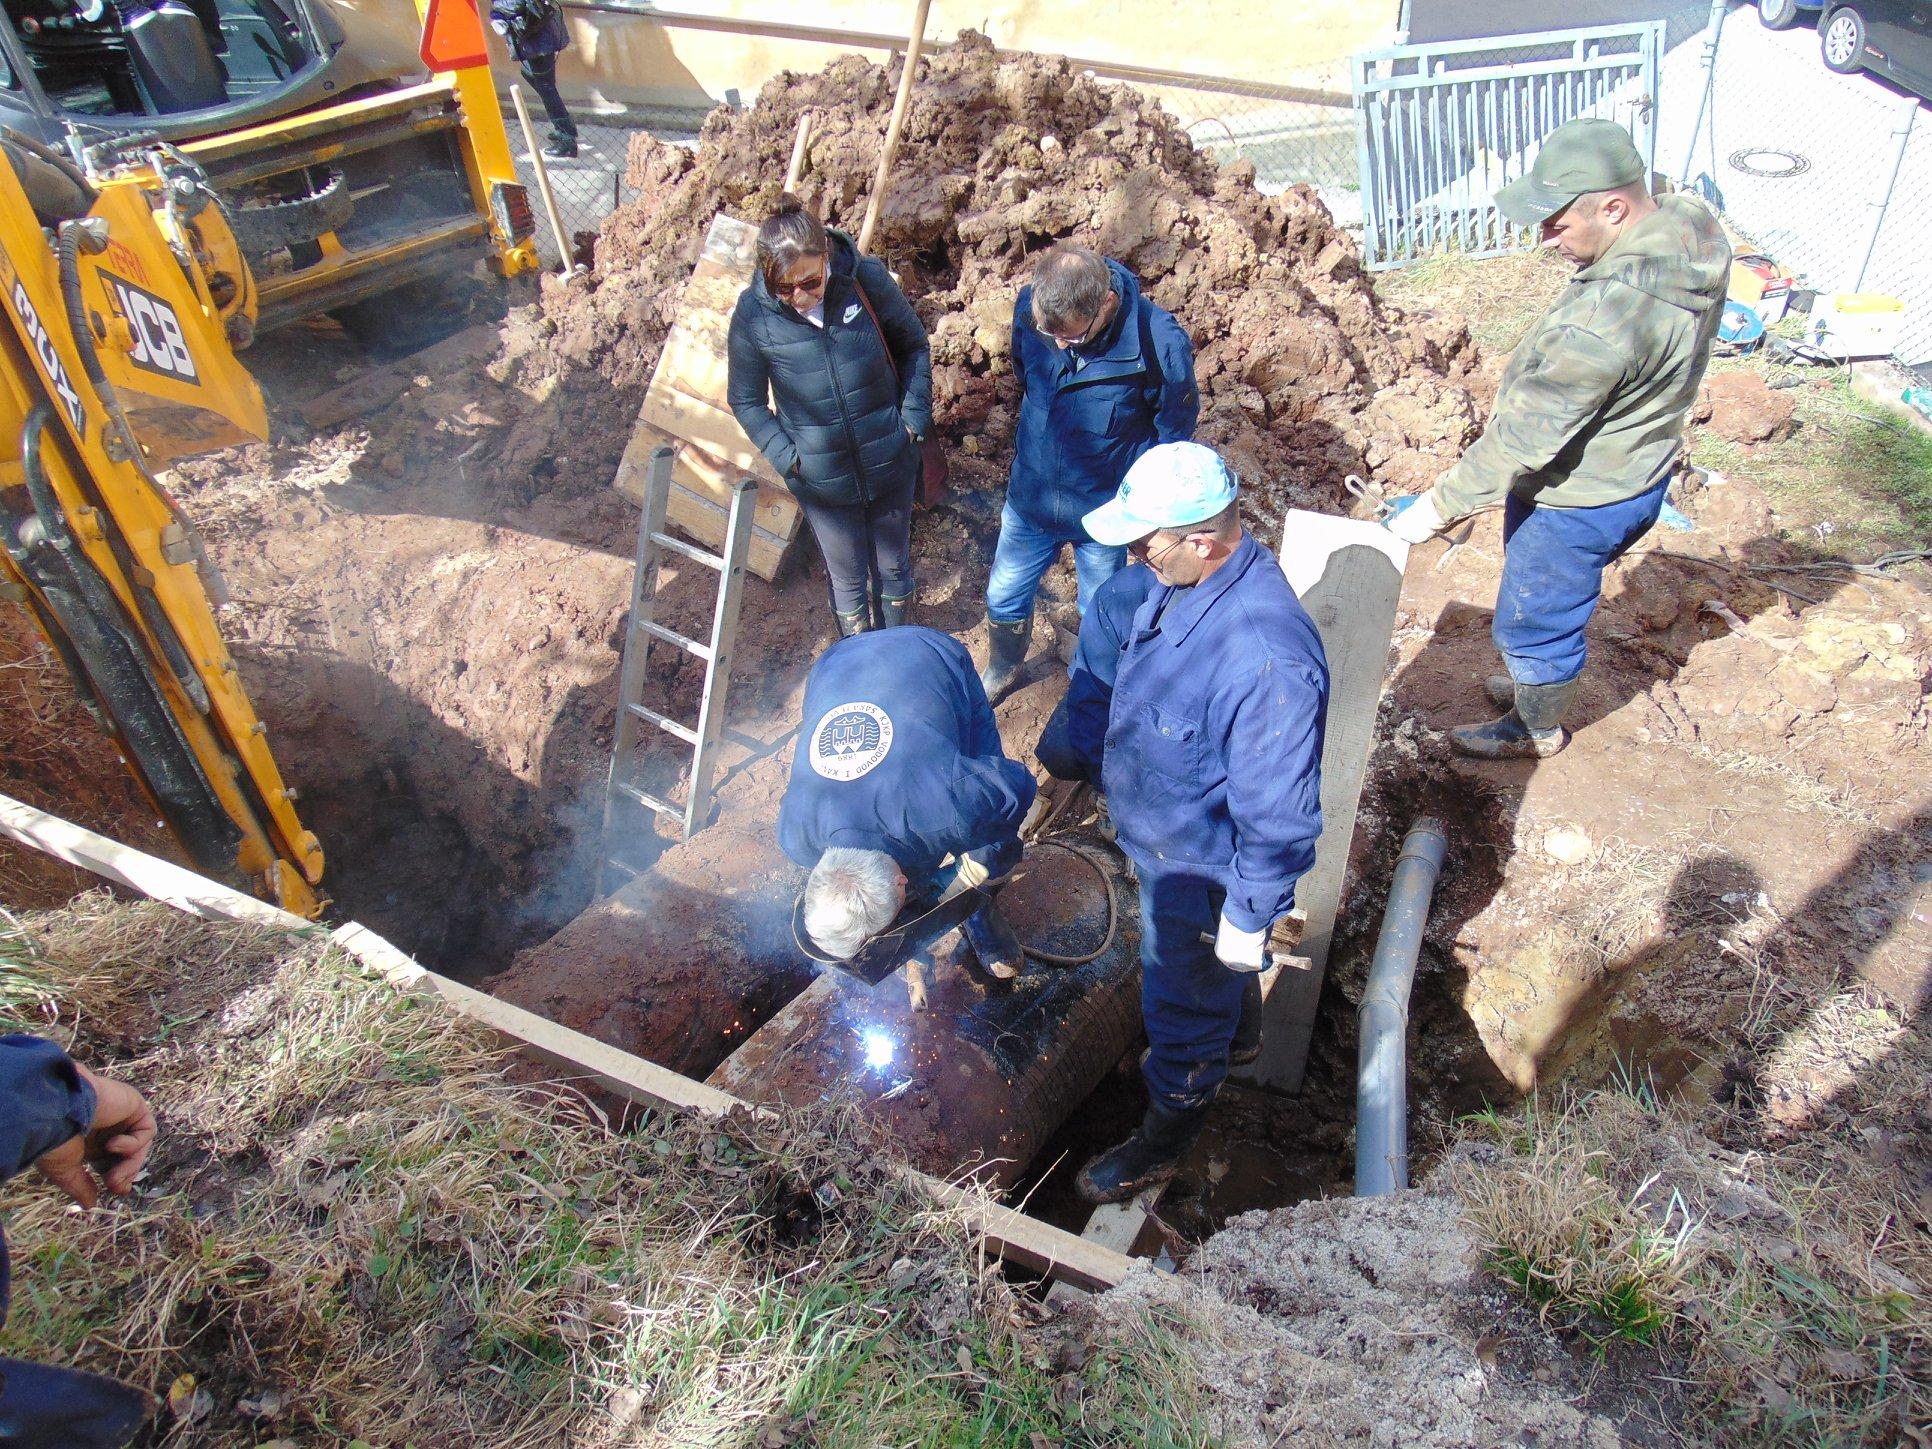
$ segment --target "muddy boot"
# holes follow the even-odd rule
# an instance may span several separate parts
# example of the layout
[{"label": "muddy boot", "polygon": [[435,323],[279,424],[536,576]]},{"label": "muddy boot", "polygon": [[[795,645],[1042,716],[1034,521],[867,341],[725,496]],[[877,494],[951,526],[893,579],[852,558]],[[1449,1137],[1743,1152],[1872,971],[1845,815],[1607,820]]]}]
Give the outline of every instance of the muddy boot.
[{"label": "muddy boot", "polygon": [[1012,927],[1000,915],[995,904],[990,903],[965,920],[961,928],[965,938],[982,970],[998,980],[1011,980],[1018,976],[1024,964],[1024,949]]},{"label": "muddy boot", "polygon": [[1463,727],[1450,731],[1451,746],[1462,755],[1485,759],[1548,758],[1561,751],[1568,742],[1568,733],[1562,728],[1561,719],[1576,692],[1579,680],[1575,678],[1555,684],[1537,686],[1517,684],[1513,690],[1514,706],[1505,716],[1487,725]]},{"label": "muddy boot", "polygon": [[868,606],[849,612],[838,612],[836,618],[840,639],[848,638],[861,633],[871,631],[873,627]]},{"label": "muddy boot", "polygon": [[1208,1113],[1208,1106],[1176,1110],[1156,1100],[1150,1102],[1141,1126],[1126,1141],[1092,1159],[1079,1173],[1075,1184],[1082,1198],[1097,1204],[1129,1201],[1147,1188],[1172,1178],[1181,1158],[1198,1136]]},{"label": "muddy boot", "polygon": [[1494,674],[1486,677],[1484,689],[1485,697],[1495,707],[1504,711],[1513,710],[1515,703],[1515,683],[1508,674]]},{"label": "muddy boot", "polygon": [[1264,1001],[1259,973],[1247,973],[1244,978],[1242,1003],[1238,1025],[1229,1050],[1229,1064],[1234,1067],[1245,1066],[1255,1061],[1260,1054],[1262,1042],[1262,1017]]},{"label": "muddy boot", "polygon": [[1032,626],[1032,617],[1010,623],[993,620],[988,616],[988,664],[979,677],[990,702],[996,703],[1011,685],[1025,659]]},{"label": "muddy boot", "polygon": [[915,595],[910,593],[897,597],[881,595],[880,606],[884,627],[889,628],[906,624],[909,620],[909,614]]}]

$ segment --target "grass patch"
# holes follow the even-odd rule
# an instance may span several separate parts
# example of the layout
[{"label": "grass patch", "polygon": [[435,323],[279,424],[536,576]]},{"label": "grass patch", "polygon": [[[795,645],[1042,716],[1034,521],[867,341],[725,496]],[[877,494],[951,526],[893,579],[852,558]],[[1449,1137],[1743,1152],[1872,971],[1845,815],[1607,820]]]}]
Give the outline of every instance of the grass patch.
[{"label": "grass patch", "polygon": [[1486,352],[1504,353],[1512,350],[1574,272],[1550,250],[1536,249],[1487,258],[1472,258],[1450,255],[1428,258],[1413,265],[1375,275],[1377,294],[1407,310],[1436,312],[1465,319],[1476,342]]},{"label": "grass patch", "polygon": [[147,1091],[164,1129],[149,1178],[132,1201],[78,1215],[26,1179],[3,1195],[17,1268],[3,1350],[115,1372],[162,1393],[190,1374],[201,1393],[180,1395],[193,1422],[172,1427],[197,1444],[242,1445],[277,1438],[376,1445],[1011,1446],[1211,1443],[1202,1403],[1179,1346],[1190,1327],[1174,1316],[1121,1331],[1088,1314],[1050,1315],[985,1267],[965,1226],[900,1177],[852,1112],[714,1122],[652,1117],[621,1131],[567,1090],[510,1085],[505,1060],[479,1032],[432,1004],[401,996],[315,936],[226,927],[95,895],[71,911],[22,918],[2,937],[13,1013]]},{"label": "grass patch", "polygon": [[[1800,1446],[1895,1444],[1932,1412],[1932,1305],[1925,1293],[1923,1233],[1899,1228],[1911,1196],[1903,1175],[1877,1166],[1850,1141],[1821,1137],[1800,1152],[1769,1158],[1723,1152],[1634,1080],[1633,1088],[1532,1099],[1519,1113],[1488,1112],[1465,1120],[1465,1142],[1445,1167],[1444,1181],[1459,1197],[1493,1268],[1553,1320],[1597,1340],[1673,1345],[1688,1357],[1708,1433],[1718,1441]],[[1922,1075],[1923,1059],[1899,1061],[1900,1082]]]}]

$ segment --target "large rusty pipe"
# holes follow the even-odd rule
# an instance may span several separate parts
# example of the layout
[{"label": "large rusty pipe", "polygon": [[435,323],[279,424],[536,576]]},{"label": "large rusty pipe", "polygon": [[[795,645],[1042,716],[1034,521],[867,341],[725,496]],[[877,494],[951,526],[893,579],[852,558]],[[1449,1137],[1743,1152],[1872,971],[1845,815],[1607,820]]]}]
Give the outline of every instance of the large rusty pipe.
[{"label": "large rusty pipe", "polygon": [[1359,1009],[1359,1052],[1355,1190],[1358,1196],[1382,1195],[1406,1188],[1409,1175],[1407,1121],[1406,1041],[1411,991],[1434,888],[1446,857],[1447,840],[1442,824],[1425,816],[1411,825],[1397,860],[1365,993]]}]

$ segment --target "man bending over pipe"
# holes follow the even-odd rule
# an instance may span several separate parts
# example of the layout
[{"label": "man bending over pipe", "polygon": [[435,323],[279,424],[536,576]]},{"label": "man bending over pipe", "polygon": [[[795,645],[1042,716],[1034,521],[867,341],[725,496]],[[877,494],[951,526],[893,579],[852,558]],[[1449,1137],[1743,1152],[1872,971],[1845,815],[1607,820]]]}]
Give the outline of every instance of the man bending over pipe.
[{"label": "man bending over pipe", "polygon": [[[1030,772],[1004,754],[991,707],[964,646],[945,634],[917,625],[855,635],[834,645],[816,662],[807,681],[801,730],[779,816],[779,844],[789,858],[812,871],[804,895],[803,924],[815,943],[833,956],[849,959],[896,918],[908,900],[932,900],[1005,876],[1022,858],[1018,831],[1036,792]],[[965,920],[961,930],[984,971],[1003,980],[1017,975],[1023,963],[1020,942],[990,903]]]},{"label": "man bending over pipe", "polygon": [[1385,526],[1413,544],[1471,514],[1504,501],[1505,560],[1491,632],[1509,673],[1489,680],[1490,699],[1508,712],[1492,723],[1452,730],[1455,750],[1479,758],[1549,757],[1567,745],[1563,724],[1586,661],[1585,629],[1599,602],[1603,569],[1633,546],[1657,521],[1722,314],[1732,253],[1711,210],[1691,196],[1650,196],[1644,162],[1621,125],[1602,119],[1579,119],[1548,135],[1529,173],[1497,192],[1497,206],[1514,224],[1533,228],[1579,270],[1511,355],[1488,426],[1455,466],[1424,495],[1399,501]]},{"label": "man bending over pipe", "polygon": [[[1077,1187],[1091,1202],[1120,1202],[1171,1176],[1201,1127],[1228,1069],[1248,982],[1266,967],[1269,929],[1291,907],[1296,881],[1313,864],[1320,827],[1320,766],[1329,678],[1319,637],[1276,562],[1239,524],[1236,478],[1211,448],[1186,442],[1156,446],[1132,464],[1115,498],[1083,518],[1094,539],[1124,546],[1157,580],[1134,612],[1103,716],[1087,709],[1072,717],[1071,748],[1102,779],[1121,847],[1135,864],[1140,883],[1143,1016],[1150,1047],[1142,1066],[1150,1101],[1138,1131],[1082,1168]],[[1096,608],[1082,624],[1082,650],[1102,648],[1104,614]]]}]

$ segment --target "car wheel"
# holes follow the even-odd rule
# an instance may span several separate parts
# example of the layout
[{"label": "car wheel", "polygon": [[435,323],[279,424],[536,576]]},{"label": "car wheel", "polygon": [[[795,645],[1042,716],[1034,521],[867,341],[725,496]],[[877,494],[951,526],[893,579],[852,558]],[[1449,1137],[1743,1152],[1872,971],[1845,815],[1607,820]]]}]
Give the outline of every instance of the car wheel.
[{"label": "car wheel", "polygon": [[1841,8],[1830,13],[1821,32],[1821,50],[1823,61],[1827,68],[1841,74],[1854,73],[1860,69],[1867,36],[1867,25],[1855,9]]},{"label": "car wheel", "polygon": [[1799,13],[1796,0],[1759,0],[1758,9],[1761,24],[1772,30],[1782,30],[1790,28],[1796,21]]}]

